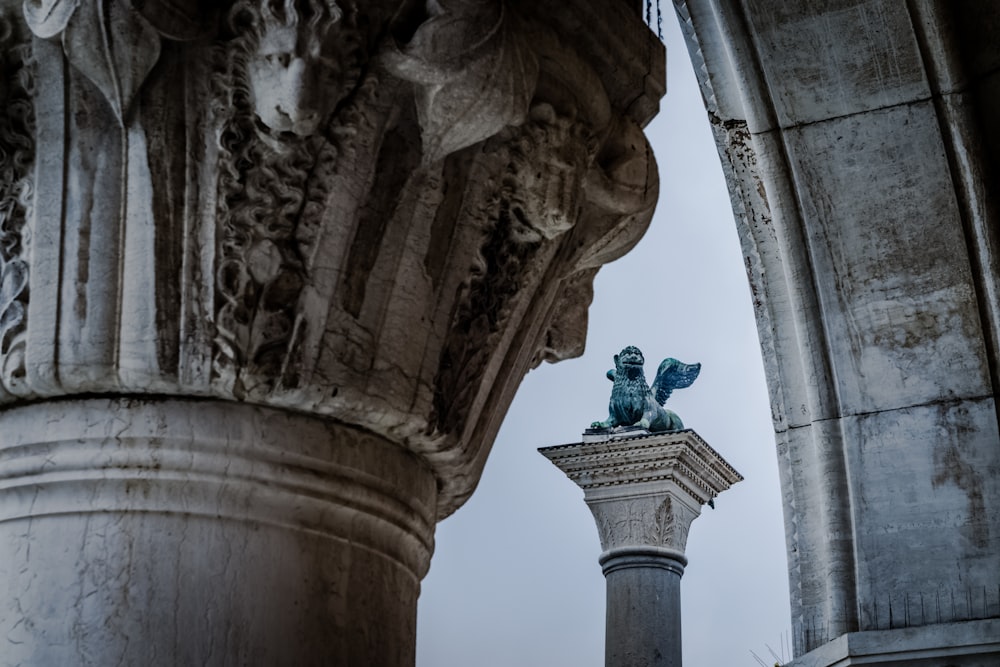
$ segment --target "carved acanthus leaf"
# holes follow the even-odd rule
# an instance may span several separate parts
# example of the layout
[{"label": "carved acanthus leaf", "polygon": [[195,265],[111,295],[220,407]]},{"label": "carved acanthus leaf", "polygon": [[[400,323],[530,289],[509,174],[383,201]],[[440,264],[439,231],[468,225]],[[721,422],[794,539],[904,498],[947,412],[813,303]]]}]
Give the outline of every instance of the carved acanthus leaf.
[{"label": "carved acanthus leaf", "polygon": [[82,4],[70,19],[63,34],[63,47],[70,62],[98,88],[109,103],[115,115],[122,124],[141,85],[160,56],[160,36],[139,13],[119,0],[95,0]]},{"label": "carved acanthus leaf", "polygon": [[424,162],[430,163],[458,150],[489,138],[507,126],[520,124],[525,117],[537,83],[538,71],[537,57],[527,46],[521,33],[512,24],[515,20],[506,3],[493,0],[451,0],[446,3],[428,2],[429,19],[418,28],[408,43],[387,54],[386,62],[394,74],[417,85],[417,108],[424,149]]},{"label": "carved acanthus leaf", "polygon": [[640,497],[626,497],[608,501],[592,503],[591,508],[596,521],[603,550],[628,546],[650,546],[671,548],[684,552],[690,526],[698,513],[669,495]]},{"label": "carved acanthus leaf", "polygon": [[23,11],[27,24],[38,38],[49,39],[62,34],[63,49],[70,63],[97,87],[108,102],[116,118],[124,125],[133,101],[146,78],[159,58],[161,45],[160,34],[177,40],[193,39],[204,32],[210,10],[200,9],[196,0],[161,0],[141,3],[141,11],[128,0],[24,0]]},{"label": "carved acanthus leaf", "polygon": [[653,543],[658,546],[672,546],[671,542],[675,536],[676,526],[676,519],[673,508],[673,504],[670,498],[666,497],[656,508],[654,520],[650,529],[650,537]]},{"label": "carved acanthus leaf", "polygon": [[25,19],[32,31],[40,38],[47,39],[54,37],[62,32],[66,28],[69,21],[79,5],[80,0],[25,0],[23,7]]},{"label": "carved acanthus leaf", "polygon": [[642,130],[631,120],[619,118],[600,150],[595,168],[588,174],[586,191],[589,201],[610,213],[629,215],[655,207],[658,192],[658,178],[654,155]]}]

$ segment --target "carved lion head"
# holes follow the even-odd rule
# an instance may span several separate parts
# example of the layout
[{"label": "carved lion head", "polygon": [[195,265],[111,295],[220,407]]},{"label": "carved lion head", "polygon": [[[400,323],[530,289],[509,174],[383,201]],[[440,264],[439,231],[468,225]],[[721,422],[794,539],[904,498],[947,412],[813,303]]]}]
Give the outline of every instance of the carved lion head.
[{"label": "carved lion head", "polygon": [[344,12],[335,0],[244,0],[237,3],[231,15],[231,22],[237,31],[247,36],[246,73],[259,134],[267,143],[280,150],[284,143],[315,134],[347,93],[356,75],[358,54],[351,52],[356,40],[346,32]]}]

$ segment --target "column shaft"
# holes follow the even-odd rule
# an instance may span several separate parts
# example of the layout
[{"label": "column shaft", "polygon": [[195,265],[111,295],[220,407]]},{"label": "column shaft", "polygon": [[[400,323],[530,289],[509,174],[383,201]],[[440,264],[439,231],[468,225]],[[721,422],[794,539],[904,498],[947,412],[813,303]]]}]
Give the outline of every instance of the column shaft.
[{"label": "column shaft", "polygon": [[0,630],[6,638],[3,663],[41,665],[185,664],[413,665],[416,599],[430,556],[437,487],[428,467],[411,452],[358,430],[314,418],[243,405],[173,400],[152,402],[104,399],[37,404],[5,411],[0,418]]},{"label": "column shaft", "polygon": [[653,554],[653,549],[623,549],[605,553],[601,560],[607,582],[606,667],[678,667],[682,666],[680,584],[684,568],[684,558]]}]

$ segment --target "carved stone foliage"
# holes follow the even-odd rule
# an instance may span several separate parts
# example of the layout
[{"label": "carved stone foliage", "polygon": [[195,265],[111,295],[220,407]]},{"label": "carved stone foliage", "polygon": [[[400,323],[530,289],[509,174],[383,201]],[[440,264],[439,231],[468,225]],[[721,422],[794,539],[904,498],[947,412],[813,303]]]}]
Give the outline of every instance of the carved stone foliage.
[{"label": "carved stone foliage", "polygon": [[176,40],[194,39],[203,33],[205,23],[212,13],[211,4],[190,0],[145,0],[138,2],[123,0],[24,0],[24,17],[32,31],[39,37],[45,39],[60,37],[68,61],[98,88],[120,122],[124,122],[141,87],[160,57],[161,35]]},{"label": "carved stone foliage", "polygon": [[484,227],[488,230],[477,252],[477,264],[472,267],[468,281],[464,283],[450,332],[442,355],[435,387],[435,413],[439,430],[449,430],[462,421],[475,396],[476,380],[486,368],[512,316],[516,313],[523,287],[529,284],[545,290],[543,270],[552,262],[557,239],[576,224],[581,203],[581,184],[592,156],[581,125],[566,117],[559,117],[549,104],[541,103],[534,107],[522,126],[505,130],[487,144],[482,162],[491,164],[490,171],[500,177],[488,180],[493,189],[485,199],[493,204],[485,211]]},{"label": "carved stone foliage", "polygon": [[34,158],[34,111],[31,98],[34,85],[30,46],[17,31],[15,23],[0,11],[0,98],[4,101],[0,113],[0,400],[6,393],[16,396],[24,392],[25,357],[24,352],[27,324],[27,305],[29,282],[27,255],[30,238],[26,223],[30,210],[32,194],[31,172]]},{"label": "carved stone foliage", "polygon": [[684,553],[691,523],[699,515],[694,510],[668,495],[656,495],[591,502],[591,508],[597,524],[602,547],[606,551],[614,548],[630,546],[650,546],[671,548]]},{"label": "carved stone foliage", "polygon": [[[445,514],[469,492],[513,392],[530,365],[580,353],[591,282],[598,267],[628,251],[647,226],[657,194],[655,162],[640,129],[626,115],[634,99],[609,99],[604,92],[615,63],[583,62],[570,39],[529,18],[516,1],[239,0],[222,4],[183,0],[27,0],[11,34],[34,35],[32,61],[40,84],[11,93],[0,134],[3,287],[0,356],[22,384],[0,384],[0,399],[85,392],[193,394],[321,413],[393,438],[431,460],[443,481]],[[18,50],[6,50],[3,82],[11,92],[28,70]],[[31,102],[45,113],[31,126]],[[26,185],[36,157],[37,187]],[[24,258],[31,238],[31,281]]]},{"label": "carved stone foliage", "polygon": [[[415,102],[422,133],[425,161],[432,162],[448,154],[484,140],[511,124],[518,124],[524,119],[535,90],[538,69],[537,56],[526,43],[524,31],[519,29],[518,19],[505,0],[446,0],[428,2],[415,12],[404,13],[393,29],[400,43],[386,53],[386,61],[392,71],[401,78],[416,84]],[[417,13],[425,13],[426,19],[412,31],[408,27]]]}]

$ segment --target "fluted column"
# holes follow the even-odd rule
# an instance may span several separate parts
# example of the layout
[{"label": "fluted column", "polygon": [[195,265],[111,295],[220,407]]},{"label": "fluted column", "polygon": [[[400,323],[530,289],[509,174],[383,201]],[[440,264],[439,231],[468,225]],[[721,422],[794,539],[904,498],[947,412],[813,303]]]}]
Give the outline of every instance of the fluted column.
[{"label": "fluted column", "polygon": [[432,553],[434,522],[456,510],[471,494],[517,384],[531,366],[581,353],[594,274],[639,241],[658,196],[655,160],[642,133],[662,94],[663,49],[634,11],[602,2],[259,0],[202,3],[195,0],[0,0],[0,451],[0,627],[18,664],[270,664],[405,665],[413,663],[416,594]]},{"label": "fluted column", "polygon": [[743,478],[692,430],[651,435],[643,431],[614,432],[589,430],[582,443],[543,448],[538,450],[584,490],[584,498],[594,515],[603,550],[599,560],[607,582],[606,667],[678,667],[682,664],[680,582],[687,561],[684,552],[691,523],[700,515],[702,505]]}]

